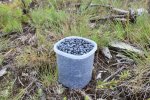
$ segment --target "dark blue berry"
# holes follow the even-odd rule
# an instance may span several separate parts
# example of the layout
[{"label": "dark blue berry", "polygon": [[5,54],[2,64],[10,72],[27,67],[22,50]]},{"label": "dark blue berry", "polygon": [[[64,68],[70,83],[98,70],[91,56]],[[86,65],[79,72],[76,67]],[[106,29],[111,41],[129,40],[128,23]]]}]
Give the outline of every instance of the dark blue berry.
[{"label": "dark blue berry", "polygon": [[57,46],[58,50],[71,54],[76,55],[83,55],[91,51],[94,47],[94,45],[87,41],[82,39],[75,38],[73,39],[66,39],[63,41]]}]

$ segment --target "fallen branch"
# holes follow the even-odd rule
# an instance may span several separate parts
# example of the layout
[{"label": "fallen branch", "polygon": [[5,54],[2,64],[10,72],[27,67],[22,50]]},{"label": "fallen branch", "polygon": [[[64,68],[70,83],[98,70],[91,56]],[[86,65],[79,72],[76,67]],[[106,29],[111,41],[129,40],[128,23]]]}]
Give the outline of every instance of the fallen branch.
[{"label": "fallen branch", "polygon": [[[138,13],[140,13],[139,16],[142,12],[143,11],[144,13],[144,10],[140,11],[142,10],[138,10],[136,11],[132,9],[126,10],[121,9],[113,7],[109,5],[102,5],[92,4],[90,5],[91,7],[96,6],[105,7],[110,9],[111,11],[112,12],[116,14],[116,15],[107,16],[103,18],[98,17],[95,19],[96,18],[90,19],[91,24],[92,23],[97,21],[108,20],[117,21],[115,20],[120,21],[121,21],[125,22],[129,21],[133,23],[137,22],[136,21],[136,17]],[[119,19],[120,17],[120,20]]]},{"label": "fallen branch", "polygon": [[[114,12],[116,12],[120,14],[129,14],[129,11],[117,8],[115,8],[110,5],[106,5],[96,4],[92,4],[90,1],[90,4],[88,3],[87,7],[104,7],[110,9]],[[77,3],[70,6],[80,7],[81,5],[81,3]],[[83,4],[82,3],[82,5],[83,5]]]},{"label": "fallen branch", "polygon": [[23,86],[25,86],[20,79],[18,75],[17,79],[18,78],[19,83]]},{"label": "fallen branch", "polygon": [[125,22],[127,22],[127,19],[125,18],[115,18],[114,21]]},{"label": "fallen branch", "polygon": [[[21,100],[24,98],[27,93],[29,93],[28,90],[34,83],[36,81],[34,80],[29,84],[28,85],[24,90],[24,92],[21,97],[22,97]],[[14,98],[14,100],[15,100],[15,99]]]},{"label": "fallen branch", "polygon": [[101,18],[98,16],[90,19],[90,21],[91,23],[103,21],[101,20],[112,20],[116,18],[127,18],[127,15],[110,15],[112,16],[107,16],[103,18]]},{"label": "fallen branch", "polygon": [[123,15],[126,14],[126,15],[129,14],[129,11],[116,8],[112,8],[112,11],[119,14]]},{"label": "fallen branch", "polygon": [[84,5],[88,5],[90,7],[101,7],[112,8],[112,6],[108,5],[95,4],[92,4],[91,1],[87,4],[76,3],[69,5],[71,6],[80,7],[78,6]]},{"label": "fallen branch", "polygon": [[124,9],[115,8],[110,5],[105,5],[95,4],[91,4],[90,7],[98,7],[96,6],[108,8],[112,10],[112,11],[117,13],[120,14],[129,14],[129,11],[123,10]]},{"label": "fallen branch", "polygon": [[120,68],[116,71],[116,72],[105,79],[104,82],[106,82],[112,79],[113,78],[125,68],[124,66]]},{"label": "fallen branch", "polygon": [[116,63],[115,63],[108,66],[110,67],[121,64],[130,64],[130,62],[120,62]]}]

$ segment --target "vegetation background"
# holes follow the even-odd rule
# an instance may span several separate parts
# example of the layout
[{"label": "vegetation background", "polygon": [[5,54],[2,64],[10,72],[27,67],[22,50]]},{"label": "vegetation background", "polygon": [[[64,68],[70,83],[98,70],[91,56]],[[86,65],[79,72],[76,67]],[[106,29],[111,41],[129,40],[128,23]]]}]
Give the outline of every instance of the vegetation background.
[{"label": "vegetation background", "polygon": [[[150,100],[150,56],[149,57],[150,49],[150,18],[148,12],[136,17],[136,23],[130,23],[129,18],[126,18],[126,22],[116,21],[111,20],[101,21],[96,20],[112,15],[112,10],[108,6],[126,10],[132,9],[136,10],[140,8],[143,8],[149,12],[150,2],[149,0],[14,0],[10,1],[6,0],[0,0],[0,100],[73,100],[110,100],[114,99],[121,100]],[[97,42],[99,48],[96,53],[94,64],[93,77],[90,83],[83,90],[70,90],[57,82],[58,74],[55,54],[53,48],[54,43],[67,36],[70,36],[73,35],[89,38]],[[142,49],[145,54],[141,56],[133,53],[121,53],[132,60],[134,62],[125,61],[122,63],[118,63],[116,55],[119,53],[113,49],[109,49],[113,57],[111,60],[106,59],[102,53],[102,48],[106,47],[110,47],[109,43],[113,41],[121,41]],[[98,73],[102,74],[102,79],[97,79]],[[113,74],[118,71],[121,67],[123,69],[115,75]],[[112,79],[104,80],[110,76],[113,75]],[[90,22],[91,19],[96,19],[95,23]],[[96,4],[99,6],[90,6],[90,4]]]}]

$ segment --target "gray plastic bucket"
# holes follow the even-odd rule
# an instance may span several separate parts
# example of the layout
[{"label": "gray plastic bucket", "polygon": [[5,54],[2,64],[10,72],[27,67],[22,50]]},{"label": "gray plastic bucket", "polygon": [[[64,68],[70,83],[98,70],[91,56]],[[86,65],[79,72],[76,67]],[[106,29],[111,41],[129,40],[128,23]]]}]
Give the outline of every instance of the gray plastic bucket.
[{"label": "gray plastic bucket", "polygon": [[[85,38],[74,36],[69,36],[71,37],[67,37],[59,41],[54,45],[54,50],[56,53],[58,69],[58,81],[64,85],[65,86],[70,88],[71,89],[79,89],[83,88],[88,84],[91,79],[92,75],[93,64],[95,51],[97,50],[97,44],[93,41]],[[75,55],[66,53],[61,51],[57,49],[57,47],[63,40],[64,42],[64,39],[69,39],[72,38],[76,38],[85,40],[93,44],[94,46],[94,48],[89,52],[83,55]]]}]

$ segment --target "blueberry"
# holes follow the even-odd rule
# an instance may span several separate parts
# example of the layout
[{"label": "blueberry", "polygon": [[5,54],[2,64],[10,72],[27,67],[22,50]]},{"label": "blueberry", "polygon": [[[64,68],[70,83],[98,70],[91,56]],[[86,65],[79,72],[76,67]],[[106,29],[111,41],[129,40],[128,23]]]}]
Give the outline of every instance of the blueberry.
[{"label": "blueberry", "polygon": [[57,47],[60,51],[75,55],[83,55],[91,51],[94,47],[94,45],[87,41],[82,39],[75,38],[73,39],[66,39],[60,43]]}]

